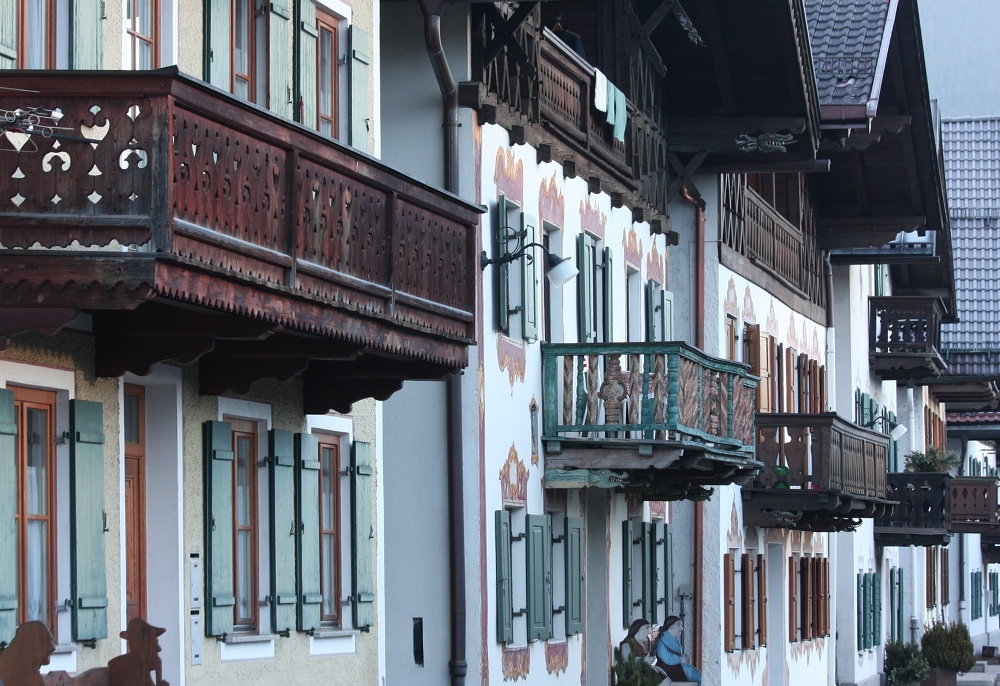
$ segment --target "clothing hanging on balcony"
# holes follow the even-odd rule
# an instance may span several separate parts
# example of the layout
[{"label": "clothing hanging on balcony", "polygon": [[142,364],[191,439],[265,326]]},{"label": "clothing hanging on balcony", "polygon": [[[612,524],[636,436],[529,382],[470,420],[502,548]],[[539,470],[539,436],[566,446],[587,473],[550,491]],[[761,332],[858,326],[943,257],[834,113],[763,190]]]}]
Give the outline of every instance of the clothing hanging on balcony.
[{"label": "clothing hanging on balcony", "polygon": [[624,92],[615,87],[615,113],[613,125],[613,135],[616,140],[624,142],[624,136],[627,118],[627,111]]},{"label": "clothing hanging on balcony", "polygon": [[594,107],[598,112],[606,113],[608,108],[608,81],[606,76],[600,70],[595,69],[594,88]]}]

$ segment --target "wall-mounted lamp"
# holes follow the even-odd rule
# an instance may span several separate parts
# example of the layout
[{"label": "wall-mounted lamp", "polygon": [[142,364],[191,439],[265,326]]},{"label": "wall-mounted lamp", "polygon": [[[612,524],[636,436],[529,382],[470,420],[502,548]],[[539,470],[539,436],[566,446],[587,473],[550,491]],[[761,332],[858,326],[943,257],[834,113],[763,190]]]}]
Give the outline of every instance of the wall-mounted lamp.
[{"label": "wall-mounted lamp", "polygon": [[890,428],[889,437],[895,441],[899,440],[907,433],[908,429],[904,426],[887,418],[886,416],[882,415],[876,417],[868,423],[863,425],[866,428],[874,428],[880,421],[886,427]]},{"label": "wall-mounted lamp", "polygon": [[500,257],[490,259],[484,249],[481,255],[481,269],[485,270],[487,266],[492,264],[507,265],[523,257],[531,264],[534,258],[533,254],[529,249],[535,247],[539,248],[546,253],[545,269],[548,280],[553,287],[559,287],[567,283],[579,273],[569,257],[561,257],[541,244],[536,242],[523,244],[527,231],[517,230],[507,225],[499,229],[501,241],[507,243],[516,242],[514,249]]}]

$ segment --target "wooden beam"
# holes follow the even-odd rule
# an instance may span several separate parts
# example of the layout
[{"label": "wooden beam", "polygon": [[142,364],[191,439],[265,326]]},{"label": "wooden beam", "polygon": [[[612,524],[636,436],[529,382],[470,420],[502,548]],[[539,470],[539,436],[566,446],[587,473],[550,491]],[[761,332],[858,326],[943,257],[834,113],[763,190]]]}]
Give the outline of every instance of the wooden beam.
[{"label": "wooden beam", "polygon": [[670,118],[666,126],[671,139],[678,137],[711,137],[719,135],[736,136],[746,133],[762,132],[775,133],[785,132],[798,135],[806,130],[806,119],[801,117],[714,117],[712,118]]},{"label": "wooden beam", "polygon": [[926,217],[920,216],[900,216],[898,217],[832,217],[818,218],[817,223],[818,227],[824,230],[842,230],[846,231],[867,229],[880,230],[893,229],[897,231],[915,231],[926,227]]}]

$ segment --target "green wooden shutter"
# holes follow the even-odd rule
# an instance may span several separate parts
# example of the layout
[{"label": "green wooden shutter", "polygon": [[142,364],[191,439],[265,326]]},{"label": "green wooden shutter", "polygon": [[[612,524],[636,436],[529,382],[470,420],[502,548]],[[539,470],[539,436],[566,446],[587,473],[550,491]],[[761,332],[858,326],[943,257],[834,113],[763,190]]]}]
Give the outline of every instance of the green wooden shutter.
[{"label": "green wooden shutter", "polygon": [[656,302],[655,285],[653,281],[647,281],[645,289],[646,313],[646,334],[645,341],[650,342],[656,340]]},{"label": "green wooden shutter", "polygon": [[[10,69],[17,68],[18,46],[18,2],[9,0],[0,3],[0,69]],[[0,635],[0,641],[4,640]]]},{"label": "green wooden shutter", "polygon": [[655,544],[655,534],[653,522],[636,522],[641,528],[642,592],[641,600],[642,616],[652,623],[655,622],[656,567]]},{"label": "green wooden shutter", "polygon": [[13,391],[0,388],[0,645],[8,643],[12,640],[17,626],[18,593],[17,574],[17,524],[16,519],[18,490],[16,440],[16,416]]},{"label": "green wooden shutter", "polygon": [[374,625],[375,615],[374,562],[375,546],[374,524],[372,515],[373,493],[373,475],[371,446],[368,442],[354,441],[352,453],[352,537],[353,549],[352,559],[353,611],[355,628],[366,630]]},{"label": "green wooden shutter", "polygon": [[633,593],[632,586],[633,568],[632,561],[633,527],[632,522],[627,519],[622,522],[622,570],[623,594],[622,598],[623,606],[623,625],[627,628],[631,624],[633,617]]},{"label": "green wooden shutter", "polygon": [[[499,332],[509,335],[510,327],[509,276],[509,264],[497,263],[491,266],[494,273],[493,281],[495,291],[496,325]],[[496,227],[493,233],[493,241],[494,259],[504,258],[508,253],[508,247],[505,228],[507,224],[508,209],[505,196],[499,195],[497,205]]]},{"label": "green wooden shutter", "polygon": [[898,598],[896,606],[897,618],[897,625],[899,633],[899,640],[903,640],[905,624],[904,623],[905,614],[904,605],[905,594],[904,575],[904,570],[901,568],[897,570],[897,580]]},{"label": "green wooden shutter", "polygon": [[673,604],[674,573],[673,558],[673,530],[669,523],[664,525],[664,575],[665,599],[664,616],[666,617],[675,614]]},{"label": "green wooden shutter", "polygon": [[872,609],[873,601],[873,584],[872,573],[864,573],[863,584],[864,582],[864,647],[869,650],[872,646],[873,630],[872,622],[874,613]]},{"label": "green wooden shutter", "polygon": [[321,617],[322,589],[320,564],[319,495],[319,483],[321,464],[318,458],[318,443],[315,435],[299,433],[294,436],[295,460],[295,502],[298,525],[296,529],[295,552],[298,563],[296,567],[297,619],[297,630],[308,631],[319,628]]},{"label": "green wooden shutter", "polygon": [[290,431],[271,429],[268,436],[269,520],[271,536],[270,559],[272,629],[277,632],[291,631],[296,625],[296,539],[295,480],[293,436]]},{"label": "green wooden shutter", "polygon": [[593,262],[588,259],[588,238],[584,233],[577,236],[577,257],[579,273],[577,279],[578,300],[577,304],[578,324],[578,342],[584,343],[593,341],[591,316],[593,311]]},{"label": "green wooden shutter", "polygon": [[613,333],[613,305],[614,301],[613,294],[613,259],[610,247],[604,249],[603,271],[602,275],[603,281],[602,335],[599,337],[602,342],[609,342],[614,340]]},{"label": "green wooden shutter", "polygon": [[290,13],[289,0],[268,0],[268,58],[270,62],[268,73],[268,106],[270,110],[283,117],[291,119],[293,114],[291,101],[292,95],[291,89],[292,49],[289,40],[289,25]]},{"label": "green wooden shutter", "polygon": [[874,573],[873,576],[873,645],[878,647],[882,642],[882,634],[881,630],[882,622],[882,598],[881,573]]},{"label": "green wooden shutter", "polygon": [[498,510],[495,514],[496,583],[497,641],[505,644],[513,641],[512,567],[511,560],[511,534],[510,513],[505,510]]},{"label": "green wooden shutter", "polygon": [[892,567],[890,570],[889,584],[890,606],[890,633],[889,635],[890,641],[898,641],[897,618],[896,610],[897,600],[897,589],[896,568]]},{"label": "green wooden shutter", "polygon": [[567,636],[582,633],[583,627],[583,550],[582,534],[583,530],[583,519],[567,517],[565,521],[566,542],[565,547],[565,571],[566,575],[565,586],[566,607],[565,612]]},{"label": "green wooden shutter", "polygon": [[296,104],[298,111],[297,121],[312,129],[318,128],[317,115],[317,48],[318,32],[316,18],[316,8],[312,0],[292,0],[295,2],[297,29],[295,38],[296,68],[295,74],[296,92]]},{"label": "green wooden shutter", "polygon": [[204,78],[211,84],[227,91],[231,91],[231,57],[230,53],[231,37],[231,0],[204,0],[206,22],[205,33]]},{"label": "green wooden shutter", "polygon": [[371,63],[370,36],[364,31],[353,25],[349,29],[349,43],[351,52],[350,67],[350,145],[357,149],[370,154],[372,150],[370,139],[371,120],[370,85]]},{"label": "green wooden shutter", "polygon": [[71,594],[73,637],[76,642],[107,638],[107,596],[105,566],[104,450],[103,407],[99,402],[70,400],[70,492]]},{"label": "green wooden shutter", "polygon": [[71,24],[71,36],[70,69],[81,69],[96,70],[102,68],[102,30],[104,10],[104,0],[70,0]]},{"label": "green wooden shutter", "polygon": [[856,628],[857,632],[857,647],[858,651],[864,650],[865,606],[865,591],[864,574],[859,572],[856,577],[857,585],[856,615],[857,624]]},{"label": "green wooden shutter", "polygon": [[551,637],[552,615],[551,584],[551,535],[548,515],[526,515],[527,546],[526,554],[527,588],[527,640],[543,640]]},{"label": "green wooden shutter", "polygon": [[235,598],[233,550],[234,531],[233,510],[233,465],[232,434],[230,423],[217,421],[208,421],[203,424],[203,438],[205,518],[205,629],[207,636],[218,636],[233,632]]},{"label": "green wooden shutter", "polygon": [[[525,255],[521,260],[522,280],[522,328],[523,338],[530,341],[538,340],[538,315],[539,311],[538,302],[538,265],[540,261],[543,266],[545,254],[537,248],[528,248]],[[534,217],[521,213],[521,229],[525,245],[539,242],[537,221]],[[534,256],[534,260],[528,261],[528,255]]]},{"label": "green wooden shutter", "polygon": [[653,624],[658,623],[660,618],[668,616],[665,612],[661,613],[661,608],[666,611],[666,597],[668,592],[666,584],[666,556],[662,553],[666,545],[666,525],[662,522],[654,522],[652,534],[651,565],[651,571],[653,575],[653,583],[652,587],[653,595],[649,620]]},{"label": "green wooden shutter", "polygon": [[662,340],[667,341],[675,340],[674,327],[674,296],[672,292],[664,290],[660,292],[661,304]]}]

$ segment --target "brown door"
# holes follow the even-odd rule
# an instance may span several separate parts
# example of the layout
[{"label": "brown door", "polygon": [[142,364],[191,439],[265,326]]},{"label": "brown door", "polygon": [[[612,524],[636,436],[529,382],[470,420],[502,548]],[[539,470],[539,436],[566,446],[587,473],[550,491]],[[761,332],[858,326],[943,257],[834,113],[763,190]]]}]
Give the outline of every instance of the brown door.
[{"label": "brown door", "polygon": [[145,512],[145,408],[143,387],[126,384],[124,397],[125,480],[126,574],[126,610],[127,620],[137,617],[146,617],[146,535]]}]

